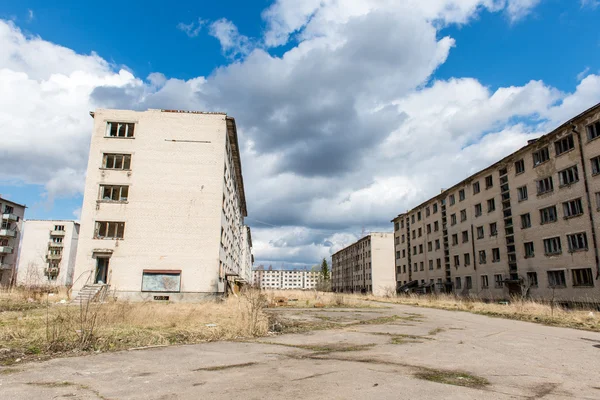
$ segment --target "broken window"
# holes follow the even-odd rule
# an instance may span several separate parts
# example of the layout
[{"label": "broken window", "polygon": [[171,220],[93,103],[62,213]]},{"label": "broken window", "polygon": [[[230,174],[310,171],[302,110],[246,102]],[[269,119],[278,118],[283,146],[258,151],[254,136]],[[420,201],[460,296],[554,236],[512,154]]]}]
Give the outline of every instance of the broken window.
[{"label": "broken window", "polygon": [[96,222],[95,234],[94,238],[99,239],[123,239],[124,235],[124,222],[116,222],[100,221]]},{"label": "broken window", "polygon": [[452,244],[453,246],[458,245],[458,236],[457,234],[453,234],[452,237]]},{"label": "broken window", "polygon": [[497,234],[497,223],[493,222],[495,223],[490,223],[490,236],[496,236]]},{"label": "broken window", "polygon": [[549,160],[549,151],[548,147],[545,147],[537,151],[532,154],[533,158],[533,163],[534,167],[543,163]]},{"label": "broken window", "polygon": [[526,229],[531,227],[531,222],[530,213],[526,213],[521,215],[521,227],[522,229]]},{"label": "broken window", "polygon": [[436,260],[436,267],[437,269],[441,269],[441,259],[439,258],[437,259]]},{"label": "broken window", "polygon": [[454,194],[452,194],[449,196],[449,200],[450,206],[451,206],[455,204],[455,198]]},{"label": "broken window", "polygon": [[466,289],[472,289],[472,278],[470,276],[466,276],[468,277],[465,277],[465,281]]},{"label": "broken window", "polygon": [[437,203],[434,203],[432,207],[433,208],[433,212],[434,214],[438,212],[438,207]]},{"label": "broken window", "polygon": [[495,274],[494,277],[495,282],[495,286],[496,288],[500,288],[503,287],[503,278],[502,274]]},{"label": "broken window", "polygon": [[431,224],[427,224],[426,228],[427,234],[431,234]]},{"label": "broken window", "polygon": [[5,204],[4,210],[4,214],[12,214],[14,212],[14,208],[12,206],[6,205]]},{"label": "broken window", "polygon": [[461,201],[465,200],[465,191],[466,190],[462,189],[460,190],[459,191],[459,201]]},{"label": "broken window", "polygon": [[578,233],[567,235],[567,237],[569,252],[583,251],[588,250],[587,236],[585,232],[580,232],[582,233]]},{"label": "broken window", "polygon": [[475,217],[478,217],[482,215],[482,205],[479,203],[474,206],[475,212]]},{"label": "broken window", "polygon": [[480,250],[479,253],[479,263],[481,264],[485,264],[486,262],[486,251],[484,250]]},{"label": "broken window", "polygon": [[556,206],[549,206],[551,207],[547,207],[540,210],[540,214],[541,224],[552,223],[550,222],[555,222],[557,221],[557,217]]},{"label": "broken window", "polygon": [[456,225],[457,223],[457,219],[456,214],[451,214],[451,225]]},{"label": "broken window", "polygon": [[102,168],[109,169],[126,170],[130,170],[131,158],[131,154],[111,154],[105,153],[103,156]]},{"label": "broken window", "polygon": [[534,256],[534,243],[532,242],[526,242],[525,244],[524,242],[525,258],[533,258]]},{"label": "broken window", "polygon": [[600,174],[600,156],[598,156],[591,159],[590,158],[591,163],[592,171],[593,175]]},{"label": "broken window", "polygon": [[435,232],[439,231],[439,225],[438,221],[434,221],[434,230]]},{"label": "broken window", "polygon": [[467,215],[466,208],[465,210],[461,210],[460,213],[461,218],[461,222],[463,222],[467,220]]},{"label": "broken window", "polygon": [[422,229],[420,226],[418,229],[418,237],[421,237],[422,235]]},{"label": "broken window", "polygon": [[472,188],[473,186],[473,194],[478,194],[480,191],[480,184],[478,180],[477,182],[473,183]]},{"label": "broken window", "polygon": [[488,288],[489,284],[488,280],[488,276],[486,275],[482,275],[481,278],[481,287],[484,288]]},{"label": "broken window", "polygon": [[430,242],[428,242],[428,252],[431,252],[433,249],[433,244],[430,240]]},{"label": "broken window", "polygon": [[417,216],[418,221],[420,221],[422,218],[421,211],[418,211]]},{"label": "broken window", "polygon": [[107,122],[106,133],[106,137],[113,137],[130,138],[134,137],[134,129],[135,125],[134,123],[112,122]]},{"label": "broken window", "polygon": [[428,207],[426,207],[425,211],[426,217],[429,217],[430,215],[430,208]]},{"label": "broken window", "polygon": [[464,243],[468,242],[468,231],[463,231],[462,234],[462,242]]},{"label": "broken window", "polygon": [[495,209],[495,199],[492,198],[492,199],[487,200],[488,213],[491,212],[493,212]]},{"label": "broken window", "polygon": [[524,172],[525,170],[525,166],[524,161],[525,160],[521,159],[515,162],[515,174],[520,174]]},{"label": "broken window", "polygon": [[128,186],[124,185],[100,185],[100,200],[107,201],[123,202],[127,201],[128,197]]},{"label": "broken window", "polygon": [[518,188],[517,187],[518,198],[518,202],[523,201],[528,199],[528,194],[527,187],[526,185]]},{"label": "broken window", "polygon": [[537,272],[527,272],[527,277],[529,286],[532,287],[537,287],[538,285],[538,281]]},{"label": "broken window", "polygon": [[574,148],[574,141],[573,134],[571,134],[555,142],[555,150],[556,156],[558,156]]},{"label": "broken window", "polygon": [[572,269],[573,286],[587,286],[592,287],[594,286],[592,268],[579,268],[577,269]]},{"label": "broken window", "polygon": [[560,237],[554,237],[552,238],[545,239],[543,240],[544,244],[545,254],[548,255],[554,255],[559,254],[562,252],[561,243]]},{"label": "broken window", "polygon": [[464,253],[464,265],[466,266],[470,265],[470,254],[468,253]]},{"label": "broken window", "polygon": [[540,195],[553,191],[553,180],[551,176],[537,181],[536,183],[537,187],[537,194]]},{"label": "broken window", "polygon": [[560,270],[556,271],[547,271],[549,287],[553,288],[562,287],[566,287],[565,272],[564,270]]},{"label": "broken window", "polygon": [[579,179],[577,166],[572,166],[572,167],[562,170],[558,172],[559,180],[559,184],[562,188],[562,186],[566,186],[574,183],[578,181]]},{"label": "broken window", "polygon": [[455,283],[456,289],[460,289],[462,288],[461,279],[460,277],[456,277],[455,279]]},{"label": "broken window", "polygon": [[600,121],[596,121],[586,127],[587,129],[588,140],[592,140],[600,136]]},{"label": "broken window", "polygon": [[428,265],[429,263],[429,270],[433,270],[434,269],[433,264],[433,260],[429,260]]},{"label": "broken window", "polygon": [[435,250],[439,250],[440,248],[440,241],[441,240],[437,239],[435,241]]},{"label": "broken window", "polygon": [[584,214],[583,213],[583,207],[582,202],[580,197],[579,199],[577,199],[566,202],[563,203],[563,207],[564,217],[568,218],[580,215]]},{"label": "broken window", "polygon": [[454,258],[454,266],[457,267],[459,266],[460,262],[459,255],[455,255]]},{"label": "broken window", "polygon": [[486,189],[493,187],[493,179],[492,175],[490,175],[485,178]]},{"label": "broken window", "polygon": [[477,228],[477,238],[480,239],[484,238],[484,227],[482,226],[478,227]]},{"label": "broken window", "polygon": [[492,262],[499,262],[500,260],[500,249],[498,248],[493,248],[492,251]]}]

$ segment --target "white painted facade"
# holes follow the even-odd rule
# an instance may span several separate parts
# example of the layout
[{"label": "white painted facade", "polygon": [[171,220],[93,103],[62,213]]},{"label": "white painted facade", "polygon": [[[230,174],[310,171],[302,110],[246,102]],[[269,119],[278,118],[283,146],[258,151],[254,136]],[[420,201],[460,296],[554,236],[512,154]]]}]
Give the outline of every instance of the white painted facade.
[{"label": "white painted facade", "polygon": [[23,223],[23,232],[17,270],[17,284],[29,286],[45,285],[68,286],[72,285],[79,233],[79,224],[73,221],[63,220],[28,220]]},{"label": "white painted facade", "polygon": [[307,290],[316,288],[319,278],[319,271],[293,270],[273,270],[255,269],[253,272],[253,277],[252,281],[254,286],[261,289],[290,289]]},{"label": "white painted facade", "polygon": [[83,285],[98,282],[106,283],[117,297],[135,300],[150,300],[158,296],[171,300],[192,301],[221,294],[240,281],[244,263],[244,218],[247,214],[235,122],[224,114],[159,110],[137,111],[100,109],[94,113],[94,130],[92,134],[81,220],[81,228],[75,272],[74,291],[78,291]]},{"label": "white painted facade", "polygon": [[0,286],[6,287],[14,284],[16,273],[17,262],[22,232],[22,226],[25,210],[25,206],[0,197],[0,219],[1,223],[0,230]]}]

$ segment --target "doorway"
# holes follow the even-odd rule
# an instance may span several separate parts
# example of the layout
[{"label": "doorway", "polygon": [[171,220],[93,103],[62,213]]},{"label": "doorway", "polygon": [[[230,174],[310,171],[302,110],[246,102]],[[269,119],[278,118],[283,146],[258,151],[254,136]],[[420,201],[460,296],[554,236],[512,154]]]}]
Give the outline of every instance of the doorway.
[{"label": "doorway", "polygon": [[97,258],[95,275],[94,282],[96,284],[107,284],[107,279],[109,262],[109,258],[103,257],[101,258]]}]

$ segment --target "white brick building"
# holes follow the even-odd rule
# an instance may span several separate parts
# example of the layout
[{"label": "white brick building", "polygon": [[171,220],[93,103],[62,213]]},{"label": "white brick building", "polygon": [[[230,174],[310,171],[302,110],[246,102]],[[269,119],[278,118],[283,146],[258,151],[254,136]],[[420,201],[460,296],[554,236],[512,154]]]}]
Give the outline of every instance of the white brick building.
[{"label": "white brick building", "polygon": [[248,250],[244,243],[248,236],[243,220],[247,214],[235,120],[222,113],[212,113],[152,110],[142,112],[104,109],[92,113],[95,122],[91,142],[81,220],[81,228],[75,272],[74,293],[87,284],[104,283],[119,297],[136,300],[161,299],[192,301],[225,293],[242,281]]},{"label": "white brick building", "polygon": [[45,285],[68,286],[72,284],[79,233],[79,224],[73,221],[57,220],[28,220],[23,223],[23,232],[17,270],[17,285]]},{"label": "white brick building", "polygon": [[1,220],[0,233],[0,286],[9,286],[15,283],[17,260],[22,231],[22,224],[25,211],[25,206],[0,197],[0,216]]},{"label": "white brick building", "polygon": [[277,270],[256,268],[253,272],[253,277],[252,281],[254,286],[261,289],[292,289],[307,290],[314,289],[319,279],[319,271],[295,270],[296,269],[287,270]]}]

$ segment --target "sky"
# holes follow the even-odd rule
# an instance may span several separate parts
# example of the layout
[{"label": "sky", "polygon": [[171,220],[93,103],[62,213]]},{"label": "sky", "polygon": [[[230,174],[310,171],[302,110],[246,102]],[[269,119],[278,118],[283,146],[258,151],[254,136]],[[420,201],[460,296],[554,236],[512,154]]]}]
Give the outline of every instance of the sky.
[{"label": "sky", "polygon": [[27,206],[26,219],[78,219],[80,214],[92,123],[88,112],[97,108],[147,109],[152,108],[223,111],[237,119],[248,211],[247,223],[252,227],[255,265],[302,266],[315,264],[371,231],[392,231],[391,219],[515,150],[600,101],[600,0],[311,0],[131,1],[106,0],[101,6],[82,1],[0,0],[0,195]]}]

